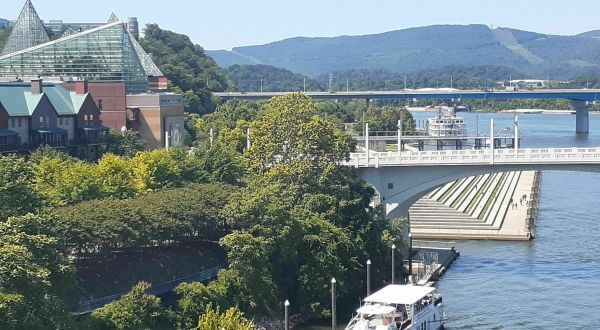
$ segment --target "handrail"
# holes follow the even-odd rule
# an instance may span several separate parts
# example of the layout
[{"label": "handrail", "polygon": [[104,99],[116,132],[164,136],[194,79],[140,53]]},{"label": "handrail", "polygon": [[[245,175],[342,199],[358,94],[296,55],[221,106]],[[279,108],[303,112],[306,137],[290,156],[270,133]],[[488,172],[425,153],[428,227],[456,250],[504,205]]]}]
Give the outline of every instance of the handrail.
[{"label": "handrail", "polygon": [[343,165],[360,167],[399,166],[422,165],[443,165],[486,164],[490,163],[499,164],[531,164],[550,163],[573,164],[600,163],[600,148],[584,148],[573,147],[569,148],[551,148],[509,149],[496,149],[492,151],[488,149],[426,151],[381,152],[370,151],[367,159],[366,152],[356,153],[351,153],[349,159]]},{"label": "handrail", "polygon": [[[180,284],[186,282],[201,282],[211,280],[217,277],[218,273],[223,267],[221,266],[214,267],[199,273],[183,277],[156,285],[150,287],[147,291],[149,294],[158,295],[171,291]],[[126,292],[121,293],[94,299],[70,305],[69,308],[72,314],[80,315],[89,313],[110,303],[120,299],[124,295],[128,293]]]}]

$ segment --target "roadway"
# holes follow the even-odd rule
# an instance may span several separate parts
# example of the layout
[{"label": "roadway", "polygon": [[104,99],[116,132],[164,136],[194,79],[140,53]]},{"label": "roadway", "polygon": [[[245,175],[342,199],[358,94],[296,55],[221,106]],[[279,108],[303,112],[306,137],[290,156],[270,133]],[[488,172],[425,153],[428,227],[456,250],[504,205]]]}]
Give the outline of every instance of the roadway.
[{"label": "roadway", "polygon": [[[366,100],[377,99],[452,99],[456,100],[463,99],[483,99],[498,100],[521,99],[566,99],[574,101],[584,101],[593,102],[599,99],[600,94],[600,90],[596,89],[561,89],[539,90],[509,91],[492,91],[470,90],[444,89],[421,89],[419,90],[375,91],[341,92],[305,92],[305,94],[317,100],[368,99]],[[232,92],[212,93],[225,100],[235,99],[246,100],[263,100],[278,96],[282,96],[293,92]]]}]

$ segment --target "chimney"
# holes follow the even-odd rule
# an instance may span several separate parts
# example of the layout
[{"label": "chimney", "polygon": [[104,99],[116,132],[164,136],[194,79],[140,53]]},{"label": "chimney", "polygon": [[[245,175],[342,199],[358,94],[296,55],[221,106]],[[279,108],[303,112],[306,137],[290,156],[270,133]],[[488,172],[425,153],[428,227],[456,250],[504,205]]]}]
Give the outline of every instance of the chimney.
[{"label": "chimney", "polygon": [[87,80],[79,80],[75,82],[75,90],[76,94],[80,95],[87,94],[88,92],[88,84]]},{"label": "chimney", "polygon": [[31,93],[34,94],[41,94],[43,91],[43,86],[42,79],[34,79],[36,80],[31,80]]}]

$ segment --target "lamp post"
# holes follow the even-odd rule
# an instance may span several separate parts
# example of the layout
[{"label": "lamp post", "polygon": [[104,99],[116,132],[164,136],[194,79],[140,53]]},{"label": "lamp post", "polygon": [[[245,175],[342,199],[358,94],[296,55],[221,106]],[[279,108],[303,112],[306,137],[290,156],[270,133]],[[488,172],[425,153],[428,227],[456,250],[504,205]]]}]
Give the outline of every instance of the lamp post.
[{"label": "lamp post", "polygon": [[371,286],[370,273],[370,269],[371,263],[370,259],[366,261],[367,277],[367,296],[369,296],[371,291]]},{"label": "lamp post", "polygon": [[337,326],[336,311],[336,279],[332,277],[331,282],[331,289],[332,309],[332,330],[336,330]]},{"label": "lamp post", "polygon": [[410,233],[408,234],[409,240],[409,277],[412,276],[412,246],[413,242],[412,237],[412,233]]},{"label": "lamp post", "polygon": [[285,308],[284,311],[284,315],[285,319],[284,328],[285,330],[289,330],[289,308],[290,304],[288,300],[286,300],[284,304]]},{"label": "lamp post", "polygon": [[394,284],[395,278],[395,251],[396,245],[392,243],[391,250],[392,248],[391,253],[391,283]]}]

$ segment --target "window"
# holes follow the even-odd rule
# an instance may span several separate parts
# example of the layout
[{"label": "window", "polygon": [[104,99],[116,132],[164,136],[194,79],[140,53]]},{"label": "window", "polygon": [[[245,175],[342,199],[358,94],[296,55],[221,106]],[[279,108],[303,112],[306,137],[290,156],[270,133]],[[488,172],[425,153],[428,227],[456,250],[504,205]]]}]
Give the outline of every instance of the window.
[{"label": "window", "polygon": [[392,183],[388,183],[388,185],[387,185],[389,190],[395,189],[394,188],[394,184]]},{"label": "window", "polygon": [[21,119],[23,119],[19,117],[17,120],[18,122],[18,127],[22,127],[22,123]]},{"label": "window", "polygon": [[98,106],[99,110],[102,110],[103,106],[103,103],[101,99],[99,99],[98,102]]},{"label": "window", "polygon": [[15,123],[16,119],[15,118],[11,118],[11,124],[12,128],[16,127]]},{"label": "window", "polygon": [[94,117],[92,113],[90,116],[90,125],[93,125],[94,124],[93,120],[94,122]]},{"label": "window", "polygon": [[50,127],[50,120],[49,116],[46,116],[46,127]]},{"label": "window", "polygon": [[61,117],[59,117],[59,125],[61,125],[62,127],[63,123],[63,118]]},{"label": "window", "polygon": [[84,125],[88,125],[88,115],[84,115]]},{"label": "window", "polygon": [[39,120],[42,127],[43,127],[44,119],[41,115],[39,118]]}]

